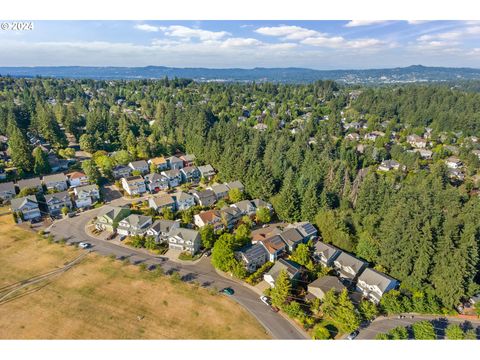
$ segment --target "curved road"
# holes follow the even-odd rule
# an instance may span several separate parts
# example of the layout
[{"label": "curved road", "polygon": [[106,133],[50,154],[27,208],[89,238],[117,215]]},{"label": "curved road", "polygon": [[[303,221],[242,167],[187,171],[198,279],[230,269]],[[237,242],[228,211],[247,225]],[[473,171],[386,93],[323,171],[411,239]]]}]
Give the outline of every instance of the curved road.
[{"label": "curved road", "polygon": [[[69,244],[84,241],[92,244],[92,250],[107,256],[113,255],[119,258],[128,258],[133,264],[144,263],[148,265],[161,266],[166,273],[178,271],[184,281],[196,281],[205,287],[214,287],[218,289],[225,287],[232,287],[236,293],[231,297],[244,307],[263,325],[274,339],[307,339],[306,334],[281,315],[273,312],[259,300],[259,295],[253,291],[233,280],[223,277],[217,273],[208,260],[204,258],[195,264],[190,265],[180,264],[163,257],[150,254],[137,249],[124,247],[108,241],[95,238],[85,233],[85,227],[92,218],[97,215],[101,208],[86,211],[72,218],[67,218],[54,222],[49,229],[50,233],[58,239],[64,238]],[[120,206],[141,199],[129,200],[121,198],[112,201],[109,205]]]}]

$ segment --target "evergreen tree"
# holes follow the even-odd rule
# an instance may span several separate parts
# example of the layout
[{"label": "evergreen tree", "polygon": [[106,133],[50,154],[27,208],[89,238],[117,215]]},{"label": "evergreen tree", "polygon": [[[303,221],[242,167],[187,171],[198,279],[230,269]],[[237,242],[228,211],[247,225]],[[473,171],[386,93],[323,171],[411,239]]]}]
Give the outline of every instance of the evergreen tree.
[{"label": "evergreen tree", "polygon": [[33,151],[34,165],[34,173],[38,175],[45,174],[47,174],[51,172],[51,168],[49,163],[48,160],[48,156],[40,147],[36,147]]},{"label": "evergreen tree", "polygon": [[33,160],[31,152],[30,147],[27,140],[20,130],[17,126],[12,124],[10,127],[10,134],[8,142],[8,147],[9,147],[13,164],[18,168],[20,172],[29,172],[32,170]]},{"label": "evergreen tree", "polygon": [[284,307],[291,293],[292,284],[290,279],[286,270],[281,270],[276,279],[274,288],[271,289],[270,293],[272,304],[280,308]]}]

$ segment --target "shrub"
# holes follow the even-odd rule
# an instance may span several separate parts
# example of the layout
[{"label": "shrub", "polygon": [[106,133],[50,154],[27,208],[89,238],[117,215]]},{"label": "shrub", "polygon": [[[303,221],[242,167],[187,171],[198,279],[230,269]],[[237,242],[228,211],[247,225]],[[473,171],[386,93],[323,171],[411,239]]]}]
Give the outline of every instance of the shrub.
[{"label": "shrub", "polygon": [[146,271],[147,269],[147,264],[145,263],[141,263],[140,265],[139,263],[139,267],[140,271]]},{"label": "shrub", "polygon": [[315,340],[327,340],[331,338],[331,335],[328,329],[321,325],[317,324],[314,328],[312,332],[312,338]]}]

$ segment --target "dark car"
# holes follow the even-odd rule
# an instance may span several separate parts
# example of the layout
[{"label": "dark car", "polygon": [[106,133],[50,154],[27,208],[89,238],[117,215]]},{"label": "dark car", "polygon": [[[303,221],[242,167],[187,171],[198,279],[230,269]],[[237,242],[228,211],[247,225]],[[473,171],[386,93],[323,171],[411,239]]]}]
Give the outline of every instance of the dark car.
[{"label": "dark car", "polygon": [[220,292],[222,293],[230,296],[234,294],[234,290],[231,288],[228,287],[223,289]]},{"label": "dark car", "polygon": [[360,331],[356,330],[355,331],[351,333],[347,336],[347,340],[353,340],[358,336],[359,332]]}]

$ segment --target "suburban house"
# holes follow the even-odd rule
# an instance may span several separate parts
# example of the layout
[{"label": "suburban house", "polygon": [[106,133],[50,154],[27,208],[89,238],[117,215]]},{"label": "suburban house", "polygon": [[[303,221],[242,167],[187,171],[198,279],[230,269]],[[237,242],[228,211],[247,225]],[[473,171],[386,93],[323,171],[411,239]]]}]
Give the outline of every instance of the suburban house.
[{"label": "suburban house", "polygon": [[345,137],[347,140],[356,141],[360,140],[360,135],[357,133],[350,133]]},{"label": "suburban house", "polygon": [[40,192],[44,191],[43,190],[41,181],[39,177],[34,177],[36,178],[18,180],[17,185],[18,189],[19,187],[19,191],[21,191],[25,189],[30,189],[35,188]]},{"label": "suburban house", "polygon": [[0,199],[3,201],[7,201],[11,199],[16,195],[15,184],[12,182],[7,182],[5,183],[0,183]]},{"label": "suburban house", "polygon": [[244,190],[244,186],[240,181],[236,180],[237,181],[228,182],[223,184],[226,185],[229,190],[234,189],[239,189],[242,193]]},{"label": "suburban house", "polygon": [[259,241],[258,242],[262,244],[265,248],[269,254],[269,261],[274,262],[278,259],[279,256],[285,253],[287,249],[287,245],[279,235],[274,235],[272,236],[267,238]]},{"label": "suburban house", "polygon": [[221,230],[224,229],[225,225],[222,218],[220,211],[216,210],[207,210],[209,211],[204,211],[194,215],[194,224],[198,227],[200,228],[208,224],[213,226],[215,231]]},{"label": "suburban house", "polygon": [[194,165],[196,158],[194,154],[187,154],[179,157],[183,162],[184,167],[190,167]]},{"label": "suburban house", "polygon": [[319,241],[314,244],[314,259],[320,262],[323,266],[332,267],[334,260],[341,254],[341,250],[332,245]]},{"label": "suburban house", "polygon": [[346,288],[337,277],[333,276],[327,276],[329,275],[318,278],[314,281],[308,285],[308,293],[319,299],[323,299],[327,292],[333,289],[336,295],[342,292]]},{"label": "suburban house", "polygon": [[88,208],[96,201],[100,198],[99,187],[95,184],[90,185],[80,186],[74,188],[75,202],[76,208]]},{"label": "suburban house", "polygon": [[180,185],[182,181],[182,177],[179,169],[173,169],[172,170],[162,171],[161,174],[162,175],[167,178],[168,183],[170,187],[176,187]]},{"label": "suburban house", "polygon": [[200,178],[200,173],[197,167],[195,166],[187,166],[180,169],[181,176],[182,178],[182,182],[197,182]]},{"label": "suburban house", "polygon": [[84,173],[76,171],[71,173],[67,174],[67,178],[71,188],[75,188],[75,187],[87,185],[89,184],[89,179]]},{"label": "suburban house", "polygon": [[292,281],[298,279],[301,274],[300,265],[297,264],[291,261],[286,260],[282,259],[279,259],[268,272],[264,275],[264,279],[272,288],[275,286],[275,282],[279,275],[281,271],[285,270]]},{"label": "suburban house", "polygon": [[168,169],[168,165],[167,160],[163,157],[156,157],[149,160],[148,161],[148,162],[151,166],[152,164],[160,171],[166,170]]},{"label": "suburban house", "polygon": [[252,202],[256,209],[263,208],[267,208],[269,209],[272,214],[273,212],[273,206],[269,203],[263,200],[259,199],[253,199]]},{"label": "suburban house", "polygon": [[253,203],[249,200],[242,200],[242,201],[235,203],[229,206],[237,208],[243,215],[251,216],[256,214],[256,208]]},{"label": "suburban house", "polygon": [[175,156],[170,156],[172,157],[167,158],[167,162],[170,169],[173,170],[179,170],[184,167],[184,165],[183,160]]},{"label": "suburban house", "polygon": [[116,179],[125,178],[130,176],[132,171],[133,170],[129,167],[124,165],[116,165],[112,170],[113,177]]},{"label": "suburban house", "polygon": [[457,169],[461,167],[463,165],[461,160],[453,155],[445,160],[445,162],[448,168],[453,169]]},{"label": "suburban house", "polygon": [[364,135],[364,139],[367,140],[371,141],[375,141],[377,138],[385,136],[385,133],[384,133],[380,131],[375,131],[368,133]]},{"label": "suburban house", "polygon": [[290,228],[294,228],[302,235],[304,243],[305,242],[307,242],[312,239],[317,237],[318,233],[317,229],[309,222],[298,222],[293,224],[289,224],[286,228],[288,229]]},{"label": "suburban house", "polygon": [[157,192],[162,190],[166,190],[170,187],[169,186],[168,178],[160,174],[156,173],[152,173],[145,175],[145,177],[144,178],[147,190],[151,192],[152,193]]},{"label": "suburban house", "polygon": [[224,199],[228,197],[229,188],[225,185],[223,184],[215,184],[207,188],[208,189],[214,192],[215,196],[217,200]]},{"label": "suburban house", "polygon": [[66,174],[61,173],[60,174],[56,174],[45,176],[43,178],[43,182],[48,190],[51,190],[64,191],[68,189],[67,179],[65,175]]},{"label": "suburban house", "polygon": [[48,210],[51,215],[56,215],[60,214],[62,208],[66,206],[70,210],[73,206],[68,190],[61,192],[50,194],[45,195],[45,200]]},{"label": "suburban house", "polygon": [[346,279],[350,281],[354,281],[358,276],[367,266],[367,262],[361,260],[345,252],[341,252],[341,253],[334,261],[333,265],[334,269],[338,272],[339,276]]},{"label": "suburban house", "polygon": [[30,195],[28,196],[19,198],[15,198],[11,200],[11,211],[14,213],[20,214],[22,220],[30,220],[40,218],[41,216],[37,200],[35,195]]},{"label": "suburban house", "polygon": [[147,229],[146,234],[148,236],[153,236],[158,244],[159,243],[168,241],[168,236],[171,230],[175,229],[180,227],[180,222],[178,221],[158,219]]},{"label": "suburban house", "polygon": [[169,194],[163,194],[154,197],[150,197],[148,201],[149,207],[160,213],[164,208],[170,208],[173,212],[175,209],[175,201],[173,197]]},{"label": "suburban house", "polygon": [[199,232],[194,230],[182,228],[178,227],[171,230],[168,236],[169,249],[178,250],[183,252],[187,252],[193,255],[197,253],[200,248],[201,244],[201,238]]},{"label": "suburban house", "polygon": [[395,289],[399,285],[398,281],[392,278],[387,275],[370,268],[366,268],[359,276],[357,282],[357,290],[361,291],[365,297],[374,302],[379,303],[383,295],[389,291]]},{"label": "suburban house", "polygon": [[413,152],[415,152],[419,154],[422,159],[427,159],[427,160],[432,158],[433,154],[434,153],[430,150],[426,149],[414,149]]},{"label": "suburban house", "polygon": [[287,244],[289,252],[293,252],[296,247],[300,244],[304,242],[304,239],[301,233],[294,228],[290,228],[285,230],[280,233],[280,236],[285,243]]},{"label": "suburban house", "polygon": [[50,166],[52,172],[55,172],[64,171],[68,170],[69,164],[71,160],[70,161],[65,159],[60,159],[54,154],[52,153],[48,155],[48,162]]},{"label": "suburban house", "polygon": [[136,214],[131,214],[118,222],[117,233],[121,235],[129,236],[140,235],[144,235],[147,231],[147,230],[152,224],[152,218],[149,216],[140,215]]},{"label": "suburban house", "polygon": [[394,160],[383,160],[379,166],[378,169],[379,171],[383,171],[387,172],[391,170],[405,170],[405,166],[402,165],[398,162]]},{"label": "suburban house", "polygon": [[252,239],[252,243],[255,243],[269,238],[275,235],[279,235],[282,231],[282,230],[279,225],[275,224],[271,225],[268,225],[264,227],[261,227],[252,231],[251,234]]},{"label": "suburban house", "polygon": [[185,210],[191,208],[189,207],[195,206],[195,200],[194,196],[188,193],[183,192],[179,191],[181,192],[174,193],[172,196],[175,201],[175,204],[177,211]]},{"label": "suburban house", "polygon": [[264,264],[268,261],[269,255],[265,248],[259,242],[243,250],[236,252],[236,258],[242,262],[248,272],[253,272]]},{"label": "suburban house", "polygon": [[232,229],[242,216],[242,215],[241,211],[234,207],[225,206],[220,210],[220,214],[222,218],[224,223],[228,229]]},{"label": "suburban house", "polygon": [[123,177],[121,181],[123,189],[130,195],[138,195],[142,194],[146,192],[146,189],[145,182],[142,176],[129,176],[131,177],[124,178]]},{"label": "suburban house", "polygon": [[448,169],[448,175],[450,179],[461,181],[464,181],[465,177],[465,174],[459,169]]},{"label": "suburban house", "polygon": [[427,144],[427,141],[421,137],[415,134],[407,136],[407,141],[412,147],[419,148],[425,148]]},{"label": "suburban house", "polygon": [[145,174],[149,172],[149,167],[148,163],[144,160],[139,160],[137,161],[129,162],[128,167],[130,167],[132,171],[136,171],[142,174]]},{"label": "suburban house", "polygon": [[214,177],[216,173],[213,167],[209,164],[206,165],[197,167],[200,173],[200,176],[206,180],[209,181]]},{"label": "suburban house", "polygon": [[115,232],[119,222],[125,218],[130,215],[130,209],[121,207],[115,207],[107,205],[103,207],[101,211],[97,216],[95,223],[95,227],[99,230],[105,230],[111,232]]},{"label": "suburban house", "polygon": [[199,192],[195,190],[191,191],[192,194],[195,198],[196,203],[200,205],[201,206],[209,206],[213,205],[216,201],[216,197],[214,192],[212,190],[209,189]]}]

